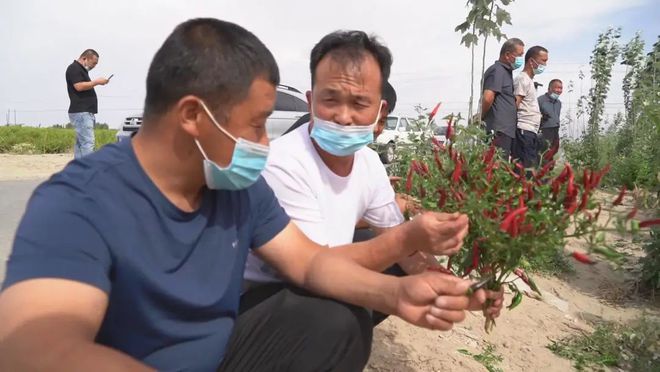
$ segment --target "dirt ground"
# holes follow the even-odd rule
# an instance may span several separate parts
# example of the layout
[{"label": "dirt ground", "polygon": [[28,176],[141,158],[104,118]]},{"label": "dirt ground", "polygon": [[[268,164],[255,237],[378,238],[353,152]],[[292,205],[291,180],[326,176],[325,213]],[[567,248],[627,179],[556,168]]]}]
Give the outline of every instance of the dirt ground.
[{"label": "dirt ground", "polygon": [[[657,302],[653,303],[640,301],[630,281],[634,276],[634,265],[616,270],[608,263],[602,261],[592,266],[575,264],[576,273],[561,278],[553,277],[537,277],[536,280],[544,295],[542,301],[525,296],[521,305],[513,311],[504,310],[492,334],[484,334],[482,314],[472,314],[462,323],[449,332],[433,332],[411,326],[397,318],[391,317],[375,329],[372,355],[366,371],[376,372],[467,371],[486,371],[485,367],[469,356],[459,353],[458,349],[465,349],[474,354],[480,354],[488,342],[496,347],[495,352],[504,358],[497,366],[505,371],[535,371],[539,370],[564,372],[572,370],[571,362],[554,355],[546,346],[553,340],[592,329],[593,321],[600,320],[623,322],[644,315],[660,316],[660,309]],[[61,169],[73,158],[72,154],[54,155],[10,155],[0,154],[0,180],[12,180],[44,178]],[[642,251],[639,245],[625,243],[623,250],[632,257],[640,256]],[[571,241],[566,248],[570,251],[581,248],[580,241]],[[620,238],[609,233],[607,240],[615,240]],[[506,294],[508,304],[511,294]]]},{"label": "dirt ground", "polygon": [[35,155],[18,155],[0,154],[0,181],[35,179],[44,179],[48,177],[52,174],[62,169],[67,163],[73,159],[73,154],[57,154]]}]

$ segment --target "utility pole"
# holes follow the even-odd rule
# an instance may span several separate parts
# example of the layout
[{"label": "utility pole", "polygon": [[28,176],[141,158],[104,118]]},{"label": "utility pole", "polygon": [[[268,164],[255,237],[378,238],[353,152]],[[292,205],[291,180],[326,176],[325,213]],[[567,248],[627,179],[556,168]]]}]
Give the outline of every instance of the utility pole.
[{"label": "utility pole", "polygon": [[16,115],[16,111],[14,108],[14,125],[17,125]]}]

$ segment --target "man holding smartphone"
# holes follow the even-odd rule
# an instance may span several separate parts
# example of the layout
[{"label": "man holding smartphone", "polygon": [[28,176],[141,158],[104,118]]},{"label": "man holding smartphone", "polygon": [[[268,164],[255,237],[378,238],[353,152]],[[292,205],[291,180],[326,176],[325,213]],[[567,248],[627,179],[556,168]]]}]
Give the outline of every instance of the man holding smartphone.
[{"label": "man holding smartphone", "polygon": [[68,112],[70,121],[74,127],[76,132],[76,141],[74,147],[74,158],[78,159],[93,152],[95,145],[94,127],[95,121],[95,115],[98,111],[97,97],[95,92],[94,87],[98,85],[106,85],[110,79],[102,78],[98,78],[92,81],[89,76],[89,72],[97,65],[99,58],[98,53],[92,49],[87,49],[82,53],[78,59],[73,61],[68,67],[65,74],[66,78],[68,94],[70,99],[70,104]]}]

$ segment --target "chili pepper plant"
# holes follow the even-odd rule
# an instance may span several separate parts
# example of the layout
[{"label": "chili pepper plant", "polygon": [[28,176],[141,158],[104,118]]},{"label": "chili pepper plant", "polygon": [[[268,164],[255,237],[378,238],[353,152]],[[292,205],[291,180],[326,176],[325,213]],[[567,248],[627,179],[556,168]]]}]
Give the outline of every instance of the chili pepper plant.
[{"label": "chili pepper plant", "polygon": [[[533,279],[521,267],[523,263],[538,255],[552,255],[562,251],[568,237],[584,237],[589,244],[589,253],[595,253],[611,260],[618,260],[622,255],[606,245],[603,231],[608,224],[597,224],[598,218],[603,210],[622,202],[625,188],[612,203],[605,205],[594,199],[594,192],[609,169],[575,169],[569,164],[559,164],[555,158],[557,148],[544,153],[541,165],[535,169],[523,169],[522,165],[503,159],[484,133],[483,129],[477,127],[461,128],[461,134],[456,136],[454,123],[457,117],[448,116],[447,143],[441,143],[432,136],[422,133],[421,137],[413,139],[408,158],[399,162],[398,171],[405,180],[400,186],[400,191],[416,197],[424,210],[465,213],[469,217],[470,228],[461,250],[446,263],[446,272],[463,277],[472,277],[480,280],[491,279],[485,288],[498,291],[505,285],[515,294],[508,308],[513,309],[522,301],[522,294],[517,285],[518,280],[525,282],[533,290],[541,294]],[[636,209],[616,220],[617,229],[621,231],[634,231],[640,229],[640,222],[634,220]],[[573,258],[584,263],[594,263],[590,255],[574,251]],[[494,319],[486,319],[485,328],[488,333],[495,325]]]}]

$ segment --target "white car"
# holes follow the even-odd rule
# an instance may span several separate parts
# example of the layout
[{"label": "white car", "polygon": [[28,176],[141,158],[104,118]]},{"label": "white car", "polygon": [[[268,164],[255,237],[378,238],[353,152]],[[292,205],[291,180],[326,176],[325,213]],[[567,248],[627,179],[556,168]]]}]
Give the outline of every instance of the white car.
[{"label": "white car", "polygon": [[[269,117],[266,123],[267,135],[270,140],[274,139],[280,136],[304,115],[308,113],[308,105],[306,101],[306,97],[298,90],[289,86],[283,85],[278,85],[276,95],[276,101],[273,113]],[[135,114],[125,118],[121,128],[116,135],[117,141],[132,137],[139,129],[142,123],[142,114]]]},{"label": "white car", "polygon": [[[424,118],[422,122],[417,119],[396,114],[388,116],[383,132],[377,138],[373,146],[380,156],[382,162],[386,164],[392,163],[395,159],[397,147],[405,147],[405,145],[411,143],[411,137],[418,136],[429,126]],[[446,142],[446,137],[447,123],[437,123],[434,117],[431,121],[430,126],[433,136],[441,143]]]},{"label": "white car", "polygon": [[411,133],[414,133],[415,125],[415,119],[394,114],[387,117],[385,126],[383,131],[376,139],[373,146],[380,156],[382,162],[388,164],[394,161],[397,146],[408,143],[410,142],[409,137]]}]

